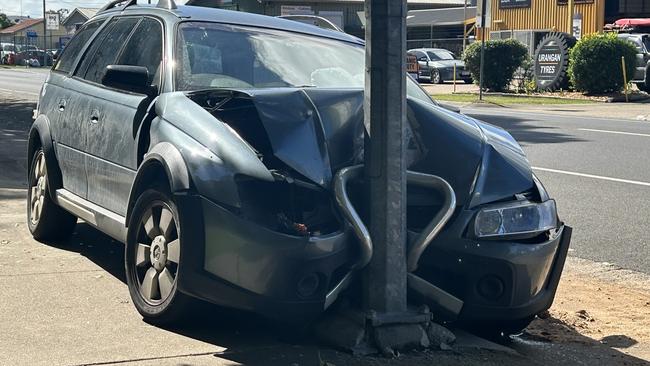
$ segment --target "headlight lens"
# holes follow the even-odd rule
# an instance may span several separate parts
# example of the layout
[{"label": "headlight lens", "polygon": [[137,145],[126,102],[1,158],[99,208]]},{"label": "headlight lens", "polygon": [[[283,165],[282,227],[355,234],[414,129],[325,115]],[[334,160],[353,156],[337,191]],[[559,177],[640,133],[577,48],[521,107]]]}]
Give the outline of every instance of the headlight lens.
[{"label": "headlight lens", "polygon": [[535,235],[553,229],[557,227],[557,217],[556,204],[554,200],[548,200],[542,203],[525,202],[499,207],[491,207],[482,209],[477,215],[474,223],[475,235],[480,238],[489,238],[510,236]]}]

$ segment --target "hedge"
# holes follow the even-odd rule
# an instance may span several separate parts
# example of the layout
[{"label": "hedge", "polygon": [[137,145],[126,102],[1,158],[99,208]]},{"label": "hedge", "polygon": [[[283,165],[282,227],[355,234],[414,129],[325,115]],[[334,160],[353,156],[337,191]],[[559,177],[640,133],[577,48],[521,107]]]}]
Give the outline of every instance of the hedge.
[{"label": "hedge", "polygon": [[584,36],[570,51],[569,76],[572,84],[576,90],[592,94],[622,91],[624,83],[621,59],[624,55],[626,62],[626,69],[628,80],[634,76],[636,65],[636,47],[628,41],[618,38],[615,33],[602,33]]},{"label": "hedge", "polygon": [[[513,39],[505,40],[490,40],[485,42],[485,64],[484,69],[485,73],[483,83],[485,88],[492,91],[503,91],[507,90],[513,78],[514,72],[523,65],[528,56],[527,48],[521,43]],[[475,82],[479,83],[480,77],[481,42],[475,42],[466,49],[463,55],[463,60],[471,73]]]}]

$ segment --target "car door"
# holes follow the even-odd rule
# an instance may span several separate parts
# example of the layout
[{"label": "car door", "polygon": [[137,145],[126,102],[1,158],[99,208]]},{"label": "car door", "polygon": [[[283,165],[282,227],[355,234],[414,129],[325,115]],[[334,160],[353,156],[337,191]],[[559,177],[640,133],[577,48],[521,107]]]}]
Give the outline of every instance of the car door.
[{"label": "car door", "polygon": [[425,52],[420,51],[416,51],[416,55],[418,60],[418,64],[420,73],[420,76],[429,77],[432,75],[428,66],[428,57]]},{"label": "car door", "polygon": [[153,86],[160,87],[160,72],[163,42],[163,28],[161,22],[154,18],[147,17],[141,18],[121,17],[114,20],[115,24],[109,32],[100,47],[96,50],[85,71],[80,91],[85,94],[87,135],[86,156],[86,171],[88,178],[88,200],[121,216],[125,216],[127,203],[137,168],[137,132],[153,98],[150,96],[117,89],[101,85],[107,65],[133,65],[146,67],[150,76],[150,82]]},{"label": "car door", "polygon": [[49,120],[51,133],[60,170],[62,174],[63,188],[81,197],[86,197],[87,190],[84,153],[86,140],[86,133],[82,127],[81,120],[76,117],[79,111],[76,103],[73,98],[75,93],[70,76],[81,54],[103,23],[105,19],[101,20],[91,21],[78,30],[53,68],[44,86],[39,109],[42,113],[46,113]]}]

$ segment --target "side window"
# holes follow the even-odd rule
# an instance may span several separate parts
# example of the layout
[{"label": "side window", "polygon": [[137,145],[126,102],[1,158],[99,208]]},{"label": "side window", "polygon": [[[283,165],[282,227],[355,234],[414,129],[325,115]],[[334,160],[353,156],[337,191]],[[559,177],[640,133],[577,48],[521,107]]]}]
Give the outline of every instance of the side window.
[{"label": "side window", "polygon": [[149,73],[149,80],[152,85],[159,85],[160,81],[160,69],[162,58],[163,39],[162,32],[162,25],[157,21],[150,18],[145,18],[138,26],[123,50],[116,64],[124,65],[145,66]]},{"label": "side window", "polygon": [[125,40],[131,32],[140,19],[136,17],[129,17],[115,19],[102,31],[85,54],[80,66],[75,74],[89,81],[100,83],[104,75],[106,67],[111,64],[114,64],[123,45]]},{"label": "side window", "polygon": [[103,20],[98,21],[94,21],[87,24],[78,31],[68,44],[59,58],[53,68],[56,71],[68,73],[70,72],[78,55],[91,37],[97,30],[103,22]]}]

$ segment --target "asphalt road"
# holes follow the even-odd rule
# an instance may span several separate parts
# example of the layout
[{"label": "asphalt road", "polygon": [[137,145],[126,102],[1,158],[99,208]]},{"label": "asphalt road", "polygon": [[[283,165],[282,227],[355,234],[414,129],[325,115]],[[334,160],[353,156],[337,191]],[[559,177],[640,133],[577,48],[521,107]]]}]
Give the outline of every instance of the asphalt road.
[{"label": "asphalt road", "polygon": [[650,273],[650,234],[647,229],[650,213],[650,158],[650,122],[616,119],[614,115],[603,118],[588,118],[515,112],[502,109],[482,109],[465,109],[467,114],[507,129],[523,147],[535,172],[540,178],[551,195],[556,199],[561,219],[574,228],[572,245],[570,255],[601,262],[608,262],[627,269]]},{"label": "asphalt road", "polygon": [[9,93],[17,97],[25,99],[37,99],[41,87],[47,76],[49,69],[43,68],[26,68],[20,67],[8,69],[0,67],[0,92]]}]

